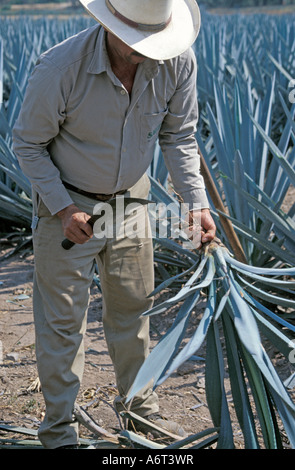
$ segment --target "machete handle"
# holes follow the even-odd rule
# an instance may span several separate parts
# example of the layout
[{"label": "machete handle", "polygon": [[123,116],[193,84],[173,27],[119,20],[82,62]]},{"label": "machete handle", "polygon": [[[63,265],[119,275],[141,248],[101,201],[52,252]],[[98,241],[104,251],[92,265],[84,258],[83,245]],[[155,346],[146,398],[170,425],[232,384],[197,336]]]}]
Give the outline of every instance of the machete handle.
[{"label": "machete handle", "polygon": [[[137,203],[145,205],[151,203],[152,201],[147,200],[139,198],[124,198],[124,206],[129,204],[130,203]],[[65,238],[62,242],[61,244],[64,249],[67,250],[71,249],[75,244],[75,243]],[[102,215],[103,214],[99,214],[97,215],[92,215],[88,221],[86,222],[92,227],[93,227],[95,223]],[[116,203],[116,199],[114,198],[104,203],[105,204],[109,204],[113,207],[114,207]]]},{"label": "machete handle", "polygon": [[62,243],[61,244],[64,249],[67,250],[71,249],[75,244],[75,243],[66,238],[62,241]]},{"label": "machete handle", "polygon": [[[61,244],[64,249],[66,250],[70,250],[75,244],[76,243],[69,240],[70,239],[65,238],[62,242]],[[94,224],[97,219],[101,217],[95,215],[91,217],[87,222],[92,228]]]}]

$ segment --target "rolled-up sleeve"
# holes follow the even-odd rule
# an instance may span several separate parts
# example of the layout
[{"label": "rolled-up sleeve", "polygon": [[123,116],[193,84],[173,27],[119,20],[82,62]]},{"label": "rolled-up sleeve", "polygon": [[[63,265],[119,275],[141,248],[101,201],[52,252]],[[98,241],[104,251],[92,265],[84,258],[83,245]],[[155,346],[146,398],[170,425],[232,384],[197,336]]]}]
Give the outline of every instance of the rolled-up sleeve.
[{"label": "rolled-up sleeve", "polygon": [[13,130],[13,148],[22,169],[31,182],[32,188],[38,193],[49,210],[53,215],[73,202],[61,181],[59,171],[50,157],[48,150],[48,145],[57,134],[65,118],[65,106],[67,91],[63,82],[60,71],[45,58],[41,58],[37,63],[28,83],[21,111]]},{"label": "rolled-up sleeve", "polygon": [[174,188],[178,195],[192,208],[199,204],[203,208],[208,208],[209,206],[203,179],[200,173],[200,157],[195,137],[198,118],[198,108],[196,87],[197,69],[195,57],[191,50],[190,53],[180,73],[177,88],[170,101],[168,107],[168,112],[163,122],[159,136],[159,142],[162,150],[166,165],[171,176]]}]

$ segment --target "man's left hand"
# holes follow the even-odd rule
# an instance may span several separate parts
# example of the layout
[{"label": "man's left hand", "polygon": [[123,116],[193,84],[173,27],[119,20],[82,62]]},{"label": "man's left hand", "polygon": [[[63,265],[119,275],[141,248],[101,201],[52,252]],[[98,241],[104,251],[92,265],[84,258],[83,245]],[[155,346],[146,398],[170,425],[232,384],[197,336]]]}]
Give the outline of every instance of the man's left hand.
[{"label": "man's left hand", "polygon": [[200,249],[202,245],[213,240],[216,234],[216,227],[214,221],[212,217],[209,209],[203,209],[199,211],[192,211],[189,213],[190,217],[189,221],[190,229],[189,229],[192,234],[191,238],[193,241],[197,241],[198,243],[197,249]]}]

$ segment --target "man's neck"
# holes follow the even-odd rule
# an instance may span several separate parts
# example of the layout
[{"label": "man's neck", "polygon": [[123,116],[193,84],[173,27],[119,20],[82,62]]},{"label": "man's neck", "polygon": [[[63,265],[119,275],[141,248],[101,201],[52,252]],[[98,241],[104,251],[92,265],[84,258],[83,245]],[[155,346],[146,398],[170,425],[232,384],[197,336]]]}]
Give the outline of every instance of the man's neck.
[{"label": "man's neck", "polygon": [[113,47],[108,32],[106,35],[106,45],[111,67],[114,73],[124,86],[129,93],[131,93],[134,80],[138,65],[139,64],[133,64],[124,59],[125,58],[121,55],[116,47]]}]

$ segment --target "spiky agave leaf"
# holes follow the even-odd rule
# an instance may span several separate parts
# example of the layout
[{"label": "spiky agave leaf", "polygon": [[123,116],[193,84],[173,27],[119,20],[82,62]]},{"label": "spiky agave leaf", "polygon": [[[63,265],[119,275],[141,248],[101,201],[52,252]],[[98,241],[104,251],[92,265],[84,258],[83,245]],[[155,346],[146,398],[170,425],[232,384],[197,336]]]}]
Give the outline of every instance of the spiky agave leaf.
[{"label": "spiky agave leaf", "polygon": [[[294,252],[292,240],[294,236],[294,206],[290,209],[289,214],[284,214],[281,208],[288,190],[295,179],[294,166],[295,152],[291,143],[295,105],[289,110],[281,97],[282,110],[287,119],[281,118],[284,123],[278,143],[273,140],[273,132],[272,117],[276,109],[277,103],[275,99],[275,75],[267,83],[265,95],[254,101],[249,83],[245,86],[241,80],[236,80],[232,93],[225,91],[225,86],[216,80],[214,86],[214,112],[211,106],[207,104],[208,131],[211,137],[203,144],[203,137],[198,131],[197,140],[203,155],[215,181],[215,185],[224,201],[227,211],[224,215],[234,222],[246,256],[250,263],[263,266],[273,259],[294,263]],[[226,237],[217,221],[220,236],[226,244]],[[275,227],[275,236],[271,235]],[[272,253],[272,243],[275,248]],[[266,247],[262,242],[266,240]],[[214,205],[211,200],[213,211]]]},{"label": "spiky agave leaf", "polygon": [[[206,387],[208,403],[214,426],[220,427],[218,447],[233,448],[233,437],[224,386],[224,359],[221,346],[219,329],[222,325],[227,347],[227,357],[234,402],[241,428],[244,434],[245,446],[249,448],[259,448],[258,436],[247,390],[248,382],[251,388],[266,448],[279,448],[281,444],[279,435],[276,431],[278,426],[275,414],[277,409],[291,444],[295,448],[295,407],[286,389],[264,349],[258,327],[262,325],[264,334],[287,356],[290,344],[289,338],[283,334],[279,325],[283,322],[293,333],[295,329],[293,325],[264,306],[256,297],[263,292],[272,289],[269,299],[294,308],[295,286],[294,282],[295,268],[267,269],[245,265],[235,260],[224,246],[216,240],[208,245],[203,253],[197,268],[175,295],[144,313],[146,317],[164,312],[172,305],[182,303],[174,323],[151,352],[138,374],[129,395],[129,400],[145,385],[152,379],[155,388],[162,383],[182,364],[198,351],[206,339]],[[189,319],[196,305],[201,290],[207,292],[207,304],[197,328],[187,343],[181,348],[182,339],[185,335]],[[252,292],[250,280],[259,283],[262,288]],[[282,288],[286,289],[285,296],[278,294]],[[278,326],[274,326],[273,321],[277,322]]]},{"label": "spiky agave leaf", "polygon": [[32,214],[31,187],[29,182],[20,169],[19,164],[16,158],[6,140],[0,136],[0,210],[0,218],[8,220],[18,227],[29,229],[31,222]]},{"label": "spiky agave leaf", "polygon": [[0,39],[0,111],[2,106],[3,100],[3,63],[3,42],[1,36]]}]

